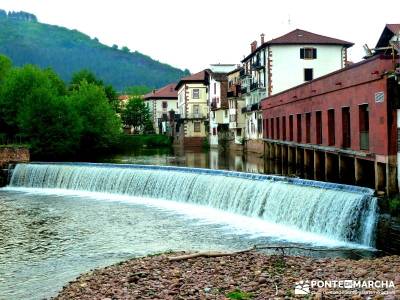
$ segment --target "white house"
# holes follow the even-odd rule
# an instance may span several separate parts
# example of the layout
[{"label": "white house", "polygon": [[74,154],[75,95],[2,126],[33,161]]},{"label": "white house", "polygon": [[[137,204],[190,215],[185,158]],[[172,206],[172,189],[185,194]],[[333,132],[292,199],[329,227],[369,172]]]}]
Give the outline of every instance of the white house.
[{"label": "white house", "polygon": [[243,71],[241,72],[242,92],[244,94],[246,107],[242,110],[246,117],[245,139],[249,141],[256,141],[262,138],[262,121],[259,104],[261,99],[266,98],[272,95],[342,68],[346,66],[347,60],[347,49],[353,45],[349,42],[312,33],[304,30],[296,29],[280,37],[265,42],[263,33],[261,36],[261,45],[257,47],[257,43],[255,40],[251,45],[251,53],[242,60],[243,66]]},{"label": "white house", "polygon": [[170,124],[171,112],[175,112],[172,115],[178,110],[178,94],[175,89],[176,85],[174,82],[157,90],[154,90],[148,94],[144,95],[144,99],[145,103],[149,109],[153,119],[153,125],[157,134],[172,134],[172,128],[168,125]]},{"label": "white house", "polygon": [[227,77],[226,73],[216,73],[209,70],[209,86],[208,101],[210,109],[209,118],[209,130],[209,142],[211,147],[217,147],[220,143],[219,139],[223,137],[223,135],[228,135],[229,131],[229,110],[227,96],[228,88],[228,84]]}]

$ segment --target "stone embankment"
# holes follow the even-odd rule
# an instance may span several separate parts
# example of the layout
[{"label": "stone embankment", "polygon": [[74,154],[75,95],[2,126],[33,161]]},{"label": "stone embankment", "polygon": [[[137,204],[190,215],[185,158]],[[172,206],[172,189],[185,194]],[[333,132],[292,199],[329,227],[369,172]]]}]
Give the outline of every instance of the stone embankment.
[{"label": "stone embankment", "polygon": [[25,162],[30,162],[30,153],[28,148],[20,146],[0,146],[0,187],[7,184],[8,175],[8,168],[9,164]]},{"label": "stone embankment", "polygon": [[[256,252],[247,252],[228,256],[212,257],[199,257],[175,261],[169,259],[183,253],[172,253],[129,260],[109,267],[92,271],[79,277],[67,285],[55,299],[61,300],[68,299],[101,299],[105,300],[118,299],[186,299],[297,299],[399,299],[400,293],[400,256],[389,256],[373,259],[350,260],[346,259],[315,259],[307,257],[294,256],[268,255]],[[374,287],[334,288],[320,285],[331,280],[354,280],[356,285],[374,284]],[[296,295],[295,286],[299,281],[302,286],[297,285],[297,294],[300,288],[307,290],[306,284],[310,284],[310,295]]]}]

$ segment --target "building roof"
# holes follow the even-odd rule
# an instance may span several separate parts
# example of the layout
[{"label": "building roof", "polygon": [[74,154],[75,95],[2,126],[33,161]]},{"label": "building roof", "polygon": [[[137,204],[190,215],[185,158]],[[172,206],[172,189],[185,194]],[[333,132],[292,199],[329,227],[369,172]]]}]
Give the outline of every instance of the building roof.
[{"label": "building roof", "polygon": [[179,90],[180,86],[181,86],[186,83],[195,83],[197,82],[202,83],[202,82],[206,83],[208,80],[209,71],[207,69],[186,77],[181,78],[177,85],[176,84],[175,90]]},{"label": "building roof", "polygon": [[177,83],[172,83],[159,89],[153,91],[143,96],[145,100],[156,99],[177,99],[177,91],[175,90],[176,84]]},{"label": "building roof", "polygon": [[386,25],[377,43],[376,48],[385,47],[389,46],[389,42],[394,35],[399,33],[400,31],[400,24],[386,24]]},{"label": "building roof", "polygon": [[130,96],[128,95],[119,95],[118,98],[119,101],[125,101],[130,99]]},{"label": "building roof", "polygon": [[319,45],[341,45],[347,48],[353,46],[354,44],[346,41],[317,34],[300,29],[296,29],[282,36],[268,41],[259,46],[256,50],[243,59],[242,62],[246,61],[254,55],[257,51],[270,45],[310,45],[314,44]]}]

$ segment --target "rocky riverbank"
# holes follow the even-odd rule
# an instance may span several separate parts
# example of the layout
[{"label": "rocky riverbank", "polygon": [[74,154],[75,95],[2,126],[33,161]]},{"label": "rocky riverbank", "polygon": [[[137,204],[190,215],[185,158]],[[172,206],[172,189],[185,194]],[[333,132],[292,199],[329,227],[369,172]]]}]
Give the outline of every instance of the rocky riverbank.
[{"label": "rocky riverbank", "polygon": [[[84,274],[68,284],[55,299],[61,300],[74,299],[101,299],[105,300],[118,299],[238,299],[289,299],[293,298],[308,299],[368,299],[400,299],[400,256],[390,256],[374,259],[351,260],[343,259],[315,259],[307,257],[272,255],[267,255],[256,252],[247,252],[228,256],[214,257],[199,257],[175,261],[169,260],[184,253],[171,253],[134,259]],[[297,286],[297,293],[301,290],[307,291],[307,283],[310,289],[310,295],[295,295],[295,285],[300,282]],[[338,280],[355,280],[353,282],[342,283]],[[344,288],[341,284],[345,284],[349,288]]]}]

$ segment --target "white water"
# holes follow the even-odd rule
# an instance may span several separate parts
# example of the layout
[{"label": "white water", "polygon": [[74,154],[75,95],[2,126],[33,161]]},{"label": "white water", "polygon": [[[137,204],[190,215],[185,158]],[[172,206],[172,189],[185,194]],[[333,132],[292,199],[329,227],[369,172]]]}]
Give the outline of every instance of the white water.
[{"label": "white water", "polygon": [[149,205],[159,206],[168,205],[166,201],[155,203],[154,199],[170,200],[171,209],[176,209],[179,202],[188,215],[198,213],[210,219],[221,217],[205,207],[212,208],[228,212],[232,218],[242,216],[249,217],[243,220],[250,228],[260,221],[266,221],[269,233],[278,237],[282,235],[299,235],[302,240],[322,239],[356,243],[373,247],[373,235],[376,219],[376,199],[359,189],[349,188],[346,192],[346,186],[321,185],[323,187],[310,186],[309,182],[301,180],[291,183],[259,175],[258,180],[251,175],[235,173],[173,168],[130,167],[114,165],[66,164],[21,164],[16,166],[10,184],[14,188],[32,188],[52,193],[79,192],[95,192],[97,197],[102,193],[106,199],[111,194],[123,195]]}]

